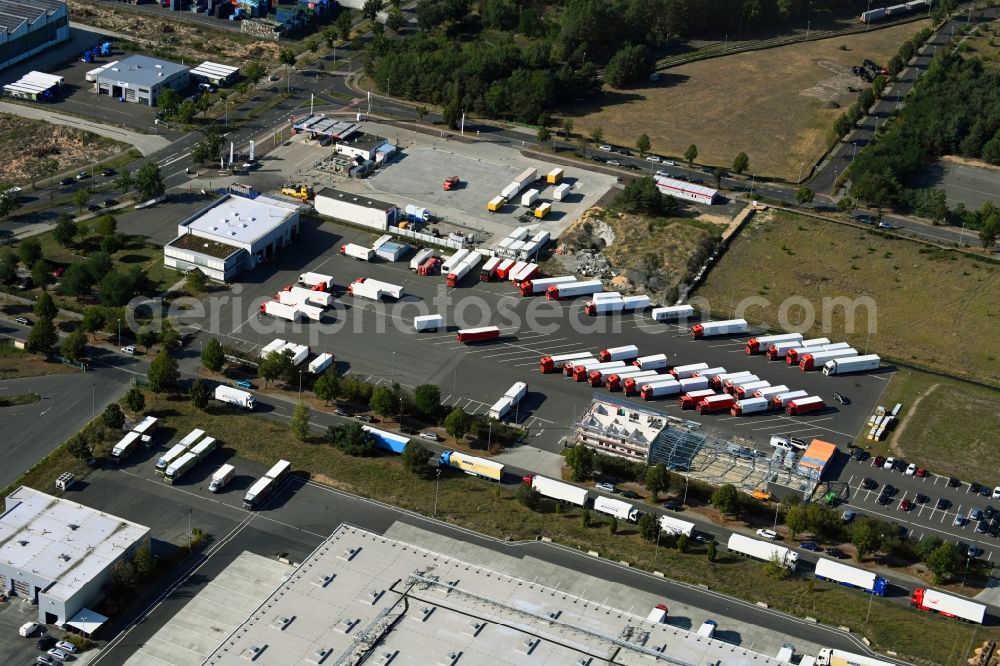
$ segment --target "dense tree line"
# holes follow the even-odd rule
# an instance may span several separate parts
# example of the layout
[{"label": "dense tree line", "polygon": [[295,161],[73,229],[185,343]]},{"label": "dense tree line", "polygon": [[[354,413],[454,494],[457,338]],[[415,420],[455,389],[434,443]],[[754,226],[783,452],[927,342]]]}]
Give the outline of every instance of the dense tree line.
[{"label": "dense tree line", "polygon": [[1000,164],[1000,71],[985,68],[979,59],[966,60],[955,54],[941,53],[917,82],[901,113],[885,133],[857,156],[851,171],[852,195],[874,205],[913,209],[919,203],[926,205],[934,202],[919,201],[916,192],[908,186],[914,176],[941,155],[958,155],[982,159],[993,164]]}]

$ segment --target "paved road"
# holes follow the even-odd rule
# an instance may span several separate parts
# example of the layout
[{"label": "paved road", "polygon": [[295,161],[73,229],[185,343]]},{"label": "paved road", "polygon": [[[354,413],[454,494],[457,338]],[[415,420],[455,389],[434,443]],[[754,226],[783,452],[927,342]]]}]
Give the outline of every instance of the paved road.
[{"label": "paved road", "polygon": [[[843,173],[853,159],[856,153],[871,142],[878,124],[885,122],[903,103],[918,77],[930,64],[938,47],[944,48],[950,41],[953,34],[958,32],[969,21],[968,14],[957,17],[945,23],[942,27],[917,54],[909,67],[902,72],[871,111],[841,143],[819,170],[809,185],[814,191],[828,195],[832,194],[833,186],[838,175]],[[980,22],[990,20],[998,15],[998,9],[989,9],[973,13],[973,21]]]},{"label": "paved road", "polygon": [[[209,525],[216,539],[210,547],[207,559],[191,577],[185,576],[177,591],[142,617],[142,621],[113,642],[93,663],[103,666],[122,663],[244,549],[268,557],[284,552],[292,561],[299,561],[343,521],[383,534],[393,522],[398,521],[515,557],[533,557],[545,562],[655,594],[669,600],[772,629],[795,639],[862,652],[862,644],[841,632],[690,585],[667,580],[554,545],[538,543],[505,543],[328,488],[294,478],[266,509],[251,516],[240,507],[242,491],[234,490],[212,497],[201,482],[169,486],[150,479],[144,467],[96,472],[86,485],[68,495],[76,501],[154,527],[154,534],[185,529],[188,510],[193,511],[194,525]],[[261,474],[264,468],[239,460],[232,461],[242,473]]]},{"label": "paved road", "polygon": [[55,124],[68,126],[86,130],[98,135],[133,145],[145,156],[150,155],[166,148],[170,145],[170,140],[163,136],[146,134],[120,127],[87,120],[74,116],[63,115],[49,108],[44,109],[33,106],[4,102],[0,102],[0,112],[7,113],[37,120],[42,120]]}]

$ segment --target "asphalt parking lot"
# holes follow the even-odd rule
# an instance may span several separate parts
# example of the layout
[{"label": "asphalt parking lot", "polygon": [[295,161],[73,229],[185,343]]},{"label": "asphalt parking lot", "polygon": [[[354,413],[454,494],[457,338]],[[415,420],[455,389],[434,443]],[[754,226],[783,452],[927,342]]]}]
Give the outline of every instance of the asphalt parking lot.
[{"label": "asphalt parking lot", "polygon": [[[966,164],[959,164],[951,162],[939,161],[928,167],[920,178],[920,185],[940,189],[945,192],[949,205],[964,203],[969,210],[978,210],[985,202],[991,202],[996,205],[1000,205],[1000,173],[993,169],[989,169]],[[968,242],[975,243],[979,239],[974,231],[969,233]]]},{"label": "asphalt parking lot", "polygon": [[[679,409],[675,401],[657,400],[646,404],[682,418],[699,422],[713,434],[766,444],[771,434],[824,438],[846,449],[868,418],[891,373],[828,377],[757,357],[747,357],[742,349],[746,334],[732,339],[692,340],[686,327],[656,323],[644,316],[590,318],[580,313],[580,302],[545,301],[544,297],[521,297],[510,283],[481,283],[470,275],[455,289],[447,289],[442,277],[419,277],[408,269],[408,262],[368,263],[342,257],[335,249],[347,241],[370,245],[373,234],[329,223],[303,224],[302,241],[282,254],[279,261],[246,274],[231,294],[207,304],[208,316],[181,321],[219,335],[248,351],[258,350],[276,337],[309,345],[314,353],[334,352],[340,371],[363,375],[376,382],[398,382],[409,387],[431,382],[440,386],[446,404],[462,406],[465,410],[483,414],[515,381],[527,381],[530,395],[515,416],[527,428],[533,445],[556,451],[574,419],[589,403],[593,388],[559,376],[538,374],[538,361],[542,355],[584,351],[598,352],[607,347],[636,343],[642,354],[666,353],[671,365],[704,362],[733,371],[750,370],[773,385],[783,384],[822,396],[828,404],[826,410],[799,418],[776,413],[735,418],[727,414],[699,416]],[[334,275],[337,295],[358,276],[370,277],[403,286],[405,295],[398,304],[376,303],[351,297],[339,298],[321,323],[297,324],[257,316],[257,306],[307,270]],[[467,345],[454,341],[456,328],[499,325],[503,336],[496,342]],[[414,315],[443,312],[449,330],[418,335],[411,332]],[[852,403],[840,406],[832,399],[835,391],[847,395]]]},{"label": "asphalt parking lot", "polygon": [[[38,621],[38,608],[14,596],[6,602],[0,603],[0,654],[4,655],[4,664],[33,664],[38,656],[45,653],[36,647],[37,639],[43,634],[36,632],[31,638],[26,638],[19,635],[18,630],[25,622]],[[62,633],[57,629],[51,628],[46,631],[58,640],[62,639]]]}]

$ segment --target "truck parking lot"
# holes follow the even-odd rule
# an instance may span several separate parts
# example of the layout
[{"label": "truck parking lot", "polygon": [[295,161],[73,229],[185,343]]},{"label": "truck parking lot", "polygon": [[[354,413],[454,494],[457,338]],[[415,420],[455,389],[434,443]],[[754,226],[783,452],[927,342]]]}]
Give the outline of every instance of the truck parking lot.
[{"label": "truck parking lot", "polygon": [[[528,382],[528,393],[512,417],[528,429],[532,444],[555,451],[576,416],[589,402],[594,389],[556,374],[540,375],[537,366],[542,355],[586,351],[594,352],[629,343],[637,345],[641,355],[665,353],[670,365],[703,362],[733,371],[748,370],[766,380],[823,397],[828,406],[819,412],[799,417],[774,412],[737,418],[726,413],[701,416],[679,408],[675,398],[644,403],[680,418],[696,422],[716,436],[742,438],[752,443],[766,443],[772,434],[822,438],[846,448],[865,423],[891,372],[827,377],[756,356],[748,357],[743,350],[747,335],[693,341],[686,325],[653,322],[647,314],[619,317],[591,317],[582,313],[582,301],[546,301],[544,296],[522,297],[510,282],[480,283],[476,271],[454,288],[446,288],[443,276],[421,277],[410,271],[407,262],[363,262],[340,255],[341,244],[371,245],[373,234],[328,222],[317,226],[303,225],[302,241],[282,254],[279,261],[247,274],[243,283],[234,287],[232,303],[206,303],[207,318],[183,321],[221,335],[248,352],[258,351],[276,337],[310,346],[312,354],[335,353],[339,371],[370,377],[375,382],[396,382],[412,387],[426,382],[440,385],[445,403],[483,414],[514,381]],[[259,302],[269,299],[307,270],[334,276],[335,305],[320,322],[292,325],[280,319],[257,316]],[[395,303],[375,302],[343,295],[346,286],[360,276],[402,286],[405,295]],[[455,329],[499,325],[502,336],[496,341],[466,345],[455,340]],[[416,335],[412,323],[415,316],[443,313],[447,330]],[[852,403],[842,406],[833,399],[834,391],[848,396]]]}]

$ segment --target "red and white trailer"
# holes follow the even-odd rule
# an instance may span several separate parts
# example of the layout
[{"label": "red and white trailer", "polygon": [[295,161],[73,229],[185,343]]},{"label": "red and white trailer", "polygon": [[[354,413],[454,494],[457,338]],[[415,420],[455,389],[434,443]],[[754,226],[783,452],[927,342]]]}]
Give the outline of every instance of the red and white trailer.
[{"label": "red and white trailer", "polygon": [[546,292],[549,287],[555,285],[572,283],[577,281],[576,276],[556,276],[558,277],[543,278],[526,280],[519,283],[518,287],[522,296],[526,296],[538,294]]},{"label": "red and white trailer", "polygon": [[733,396],[721,394],[705,397],[697,404],[696,409],[699,414],[724,412],[728,412],[735,402]]},{"label": "red and white trailer", "polygon": [[785,410],[786,414],[791,415],[801,415],[817,411],[825,407],[824,401],[819,396],[811,396],[803,398],[798,398],[791,401],[786,405]]},{"label": "red and white trailer", "polygon": [[561,367],[567,362],[579,361],[586,359],[592,359],[593,355],[589,352],[575,352],[566,354],[542,356],[540,360],[540,371],[544,374],[550,373]]},{"label": "red and white trailer", "polygon": [[774,360],[785,357],[788,351],[794,348],[801,347],[812,347],[830,343],[829,339],[825,338],[816,338],[797,342],[789,341],[770,344],[767,349],[766,354],[769,360]]},{"label": "red and white trailer", "polygon": [[923,611],[928,611],[978,624],[983,624],[985,618],[986,606],[968,599],[926,588],[916,588],[913,592],[911,598],[911,604],[916,608]]},{"label": "red and white trailer", "polygon": [[262,303],[259,308],[260,313],[294,322],[305,318],[305,315],[296,306],[286,305],[274,300]]},{"label": "red and white trailer", "polygon": [[497,265],[496,272],[496,277],[500,280],[506,280],[511,269],[514,267],[517,262],[513,259],[504,259]]},{"label": "red and white trailer", "polygon": [[692,376],[707,377],[710,381],[714,378],[727,372],[725,368],[720,366],[694,372]]},{"label": "red and white trailer", "polygon": [[761,381],[759,377],[753,374],[749,374],[740,377],[727,379],[722,383],[722,390],[727,393],[734,394],[735,388],[738,384]]},{"label": "red and white trailer", "polygon": [[535,277],[539,274],[539,265],[532,263],[527,263],[519,270],[512,270],[509,274],[509,279],[516,284],[529,280]]},{"label": "red and white trailer", "polygon": [[575,381],[580,382],[586,381],[594,371],[616,370],[626,367],[624,361],[599,362],[593,363],[579,364],[574,367],[572,376]]},{"label": "red and white trailer", "polygon": [[694,325],[691,329],[692,337],[696,339],[720,335],[728,335],[746,332],[748,325],[745,319],[732,319],[729,320],[705,322]]},{"label": "red and white trailer", "polygon": [[765,412],[770,408],[769,401],[767,398],[756,397],[750,398],[742,399],[733,404],[729,412],[734,416],[739,416]]},{"label": "red and white trailer", "polygon": [[632,380],[640,382],[645,381],[653,377],[661,376],[654,370],[642,370],[634,372],[624,372],[608,375],[606,382],[608,390],[613,392],[622,391],[624,382],[628,380]]},{"label": "red and white trailer", "polygon": [[642,385],[639,393],[643,400],[651,400],[658,398],[681,394],[681,387],[678,381],[670,379],[664,379],[646,383]]},{"label": "red and white trailer", "polygon": [[785,356],[786,364],[791,365],[797,365],[801,359],[806,354],[820,352],[833,351],[850,348],[850,344],[845,342],[841,342],[829,344],[817,345],[807,347],[796,347],[789,350]]},{"label": "red and white trailer", "polygon": [[771,407],[778,409],[783,409],[793,400],[808,397],[808,392],[804,390],[796,390],[783,393],[781,393],[771,397]]},{"label": "red and white trailer", "polygon": [[770,386],[758,389],[753,392],[753,397],[769,399],[778,394],[790,391],[788,385],[779,385],[777,386]]},{"label": "red and white trailer", "polygon": [[589,280],[562,284],[552,285],[546,290],[546,297],[550,300],[557,300],[582,296],[590,295],[600,291],[603,287],[601,280]]},{"label": "red and white trailer", "polygon": [[710,369],[708,363],[697,363],[695,364],[691,364],[676,366],[669,372],[677,379],[682,379],[694,376],[698,371]]},{"label": "red and white trailer", "polygon": [[412,271],[416,272],[419,266],[423,264],[428,259],[432,257],[440,257],[439,253],[437,250],[430,248],[426,248],[418,251],[410,261],[409,267]]},{"label": "red and white trailer", "polygon": [[[605,385],[605,381],[610,378],[610,376],[619,370],[619,368],[612,368],[614,369],[593,370],[588,374],[587,378],[592,387],[600,387]],[[631,367],[626,365],[625,368]]]},{"label": "red and white trailer", "polygon": [[749,382],[741,382],[734,385],[735,389],[733,394],[740,400],[754,396],[754,391],[766,388],[770,386],[770,383],[766,381],[760,380],[761,381]]},{"label": "red and white trailer", "polygon": [[654,370],[665,369],[668,364],[666,354],[656,354],[647,356],[640,357],[633,361],[633,365],[643,370]]},{"label": "red and white trailer", "polygon": [[681,409],[693,409],[702,399],[712,395],[716,395],[714,391],[710,389],[702,389],[700,390],[690,391],[681,396],[678,402]]},{"label": "red and white trailer", "polygon": [[464,277],[468,275],[471,271],[477,267],[484,256],[478,253],[471,253],[458,265],[453,268],[448,273],[446,277],[446,285],[449,287],[456,287]]},{"label": "red and white trailer", "polygon": [[650,305],[649,297],[645,295],[639,295],[614,298],[596,299],[585,304],[584,309],[585,314],[592,316],[622,312],[631,312],[643,310]]},{"label": "red and white trailer", "polygon": [[734,379],[738,379],[742,377],[750,376],[753,374],[749,371],[736,371],[738,372],[722,373],[718,374],[711,378],[710,385],[717,390],[722,388],[727,380]]},{"label": "red and white trailer", "polygon": [[632,361],[636,359],[639,353],[637,345],[626,345],[624,346],[610,348],[603,350],[598,354],[598,359],[603,362],[614,361]]},{"label": "red and white trailer", "polygon": [[655,321],[660,321],[675,320],[689,318],[694,316],[694,308],[689,305],[677,305],[655,308],[650,312],[651,318]]},{"label": "red and white trailer", "polygon": [[748,355],[766,352],[770,344],[785,342],[796,342],[800,341],[804,338],[801,333],[788,333],[754,337],[746,341],[745,350]]},{"label": "red and white trailer", "polygon": [[370,261],[375,257],[375,252],[373,249],[364,247],[353,243],[349,243],[341,246],[340,253],[345,256],[364,261]]},{"label": "red and white trailer", "polygon": [[688,392],[709,389],[709,382],[708,378],[700,377],[686,377],[678,380],[682,392]]},{"label": "red and white trailer", "polygon": [[430,257],[423,262],[418,268],[417,271],[418,275],[425,276],[432,276],[440,274],[442,265],[443,263],[440,257]]},{"label": "red and white trailer", "polygon": [[851,348],[826,351],[806,354],[800,358],[799,367],[801,371],[821,370],[828,361],[843,359],[850,357],[855,357],[859,355],[858,350]]},{"label": "red and white trailer", "polygon": [[456,336],[456,341],[465,343],[491,340],[499,338],[500,332],[499,328],[495,326],[484,327],[458,330]]},{"label": "red and white trailer", "polygon": [[307,272],[300,275],[298,279],[298,284],[303,285],[309,289],[325,291],[329,289],[333,284],[333,277],[328,275],[311,272]]},{"label": "red and white trailer", "polygon": [[501,261],[500,257],[494,256],[487,259],[487,260],[480,269],[480,281],[485,282],[491,281],[496,278],[496,269]]},{"label": "red and white trailer", "polygon": [[593,364],[600,363],[594,356],[589,356],[589,357],[565,362],[562,366],[562,371],[565,376],[572,377],[574,373],[576,366],[579,365]]}]

